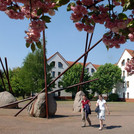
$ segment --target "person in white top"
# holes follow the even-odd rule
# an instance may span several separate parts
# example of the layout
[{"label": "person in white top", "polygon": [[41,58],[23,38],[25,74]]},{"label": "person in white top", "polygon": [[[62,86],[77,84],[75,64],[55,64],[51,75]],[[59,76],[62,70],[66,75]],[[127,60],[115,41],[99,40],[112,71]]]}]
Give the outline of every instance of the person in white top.
[{"label": "person in white top", "polygon": [[97,101],[96,106],[100,106],[99,107],[98,117],[100,121],[100,126],[99,130],[102,130],[103,128],[103,122],[105,119],[105,108],[107,110],[109,115],[110,115],[110,113],[106,102],[103,98],[102,95],[99,95],[99,99]]}]

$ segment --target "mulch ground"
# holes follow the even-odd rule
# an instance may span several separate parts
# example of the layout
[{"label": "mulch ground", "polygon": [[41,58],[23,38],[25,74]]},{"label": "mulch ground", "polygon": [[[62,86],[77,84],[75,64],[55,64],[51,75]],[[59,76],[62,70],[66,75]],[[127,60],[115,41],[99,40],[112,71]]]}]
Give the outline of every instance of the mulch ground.
[{"label": "mulch ground", "polygon": [[[38,118],[31,117],[27,114],[27,110],[24,110],[21,114],[16,117],[12,116],[20,109],[0,109],[0,134],[90,134],[96,134],[100,133],[107,134],[133,134],[134,132],[134,103],[115,102],[109,103],[108,104],[109,108],[111,112],[111,115],[106,115],[106,121],[104,122],[105,126],[103,130],[101,131],[98,130],[99,126],[99,122],[94,111],[91,113],[90,118],[92,122],[92,126],[90,127],[81,128],[81,118],[80,113],[74,113],[72,110],[73,101],[59,101],[57,110],[55,117],[50,119]],[[95,108],[95,102],[91,102],[92,104],[92,110],[96,109]],[[24,106],[25,103],[21,103],[23,104],[20,104],[20,107]]]}]

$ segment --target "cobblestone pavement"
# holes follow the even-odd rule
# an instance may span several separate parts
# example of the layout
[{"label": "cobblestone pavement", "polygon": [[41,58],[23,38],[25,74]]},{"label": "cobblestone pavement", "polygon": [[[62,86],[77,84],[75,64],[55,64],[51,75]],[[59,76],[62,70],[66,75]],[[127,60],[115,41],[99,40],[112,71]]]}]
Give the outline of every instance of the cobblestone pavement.
[{"label": "cobblestone pavement", "polygon": [[[99,126],[99,123],[95,113],[94,110],[90,116],[90,118],[92,122],[92,126],[90,127],[81,128],[81,118],[80,113],[74,113],[72,110],[73,101],[59,101],[58,103],[58,107],[56,115],[54,118],[46,119],[29,117],[26,110],[25,110],[17,117],[12,116],[19,110],[17,109],[0,109],[0,134],[90,134],[119,134],[133,134],[134,132],[134,103],[115,102],[109,103],[108,103],[111,114],[112,115],[106,116],[106,121],[104,122],[105,126],[103,130],[101,131],[98,130]],[[91,102],[92,104],[92,110],[96,109],[95,108],[95,102]],[[24,103],[20,105],[21,108],[24,104]]]}]

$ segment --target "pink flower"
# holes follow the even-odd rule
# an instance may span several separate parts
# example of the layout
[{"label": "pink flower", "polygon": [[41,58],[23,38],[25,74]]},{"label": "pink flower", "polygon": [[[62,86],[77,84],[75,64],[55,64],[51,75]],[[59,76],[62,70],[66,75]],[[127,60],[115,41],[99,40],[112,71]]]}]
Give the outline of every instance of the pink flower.
[{"label": "pink flower", "polygon": [[93,0],[82,0],[81,2],[86,6],[92,5],[94,2]]},{"label": "pink flower", "polygon": [[55,15],[55,11],[51,9],[49,9],[48,13],[50,14],[48,15],[54,16]]},{"label": "pink flower", "polygon": [[75,23],[75,25],[78,31],[82,31],[84,27],[84,24],[78,23],[79,22]]},{"label": "pink flower", "polygon": [[128,36],[131,41],[134,42],[134,33],[132,34],[133,33],[129,33]]},{"label": "pink flower", "polygon": [[93,33],[94,27],[93,26],[85,25],[84,30],[85,31],[89,33]]}]

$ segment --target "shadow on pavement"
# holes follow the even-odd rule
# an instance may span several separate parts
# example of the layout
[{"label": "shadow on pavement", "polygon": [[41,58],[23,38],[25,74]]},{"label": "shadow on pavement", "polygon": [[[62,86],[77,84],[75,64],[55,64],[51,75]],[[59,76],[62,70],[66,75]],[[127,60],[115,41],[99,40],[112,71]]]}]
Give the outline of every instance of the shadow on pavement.
[{"label": "shadow on pavement", "polygon": [[[98,124],[94,124],[96,125],[92,125],[91,127],[98,128],[101,126]],[[106,125],[107,124],[104,124],[104,128]]]},{"label": "shadow on pavement", "polygon": [[54,116],[50,118],[61,118],[70,117],[67,115],[54,115]]},{"label": "shadow on pavement", "polygon": [[[111,129],[120,128],[123,127],[119,125],[115,126],[117,125],[106,126],[106,124],[104,124],[104,129]],[[101,127],[100,126],[99,124],[94,124],[96,125],[92,125],[92,127],[97,128]]]},{"label": "shadow on pavement", "polygon": [[113,126],[115,125],[111,126],[107,126],[104,128],[109,129],[121,128],[123,126],[117,125],[119,126]]}]

